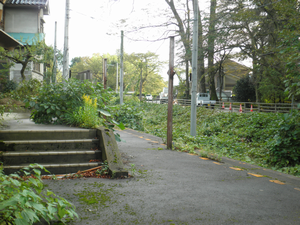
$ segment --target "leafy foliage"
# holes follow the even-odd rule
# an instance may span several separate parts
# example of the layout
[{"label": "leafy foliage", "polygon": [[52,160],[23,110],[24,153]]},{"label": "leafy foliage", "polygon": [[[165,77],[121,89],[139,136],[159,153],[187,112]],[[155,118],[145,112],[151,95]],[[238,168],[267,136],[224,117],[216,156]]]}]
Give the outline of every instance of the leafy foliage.
[{"label": "leafy foliage", "polygon": [[143,114],[144,112],[142,106],[141,108],[141,103],[132,100],[129,102],[127,102],[122,105],[117,105],[113,107],[112,106],[111,112],[113,116],[117,121],[121,121],[124,125],[126,127],[138,130],[144,130],[143,127]]},{"label": "leafy foliage", "polygon": [[279,124],[279,128],[274,136],[274,140],[270,141],[270,158],[268,161],[270,164],[279,167],[295,166],[300,163],[300,147],[299,149],[300,143],[300,116],[296,113],[291,114],[283,114]]},{"label": "leafy foliage", "polygon": [[71,113],[67,120],[72,121],[71,124],[77,126],[85,128],[95,128],[99,126],[104,124],[104,119],[99,117],[98,115],[97,106],[97,98],[94,99],[94,100],[89,97],[91,96],[83,95],[84,107],[80,106],[78,110]]},{"label": "leafy foliage", "polygon": [[[0,209],[0,224],[30,225],[43,219],[47,222],[54,221],[60,221],[64,223],[68,220],[73,219],[78,216],[73,205],[65,199],[56,195],[52,192],[44,189],[44,186],[40,176],[41,172],[40,169],[48,172],[43,166],[32,164],[28,167],[23,169],[20,173],[28,177],[23,177],[19,174],[15,173],[16,174],[5,175],[3,172],[3,166],[0,167],[0,200],[1,204]],[[35,167],[39,166],[39,170]]]},{"label": "leafy foliage", "polygon": [[25,75],[25,71],[29,63],[30,62],[43,63],[48,61],[53,55],[53,51],[51,51],[51,47],[47,46],[44,41],[39,41],[39,37],[36,37],[32,42],[32,43],[17,47],[11,51],[7,51],[7,50],[1,47],[0,48],[0,59],[7,60],[7,59],[12,61],[12,62],[17,64],[21,64],[22,68],[20,71],[22,80],[26,79]]},{"label": "leafy foliage", "polygon": [[246,102],[250,101],[251,102],[255,101],[255,88],[253,84],[250,80],[250,76],[246,76],[237,81],[236,85],[234,87],[233,92],[235,95],[235,100],[241,102]]},{"label": "leafy foliage", "polygon": [[82,97],[84,94],[88,95],[92,98],[97,98],[97,104],[98,108],[106,109],[105,102],[108,102],[110,95],[108,91],[103,89],[103,85],[99,83],[95,84],[88,81],[82,82],[75,79],[71,79],[65,83],[61,83],[51,84],[45,85],[39,89],[39,94],[34,98],[31,101],[27,102],[27,106],[33,108],[31,118],[37,123],[46,123],[62,124],[66,123],[71,124],[74,122],[71,115],[75,112],[77,112],[80,107],[84,105]]}]

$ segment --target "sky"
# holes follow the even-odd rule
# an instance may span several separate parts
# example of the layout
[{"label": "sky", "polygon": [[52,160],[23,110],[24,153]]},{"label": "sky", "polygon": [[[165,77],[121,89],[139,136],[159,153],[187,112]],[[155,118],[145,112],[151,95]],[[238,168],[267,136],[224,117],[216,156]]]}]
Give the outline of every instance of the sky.
[{"label": "sky", "polygon": [[[122,20],[126,20],[133,24],[138,21],[155,20],[151,17],[151,13],[146,13],[145,10],[154,9],[158,6],[168,8],[164,0],[78,0],[70,0],[69,40],[69,59],[81,56],[90,56],[94,53],[104,54],[108,53],[112,55],[116,53],[120,49],[121,41],[121,30],[124,30],[124,51],[129,54],[134,53],[145,53],[149,51],[153,52],[159,55],[160,60],[164,61],[168,61],[169,57],[169,39],[156,42],[134,41],[135,37],[130,31],[131,27],[116,27],[117,23]],[[54,41],[55,21],[57,21],[57,48],[63,51],[64,45],[65,7],[65,1],[59,0],[50,0],[50,15],[44,16],[45,24],[46,44],[54,46]],[[166,81],[167,79],[167,66],[161,70],[161,74]],[[138,33],[136,39],[142,38]]]}]

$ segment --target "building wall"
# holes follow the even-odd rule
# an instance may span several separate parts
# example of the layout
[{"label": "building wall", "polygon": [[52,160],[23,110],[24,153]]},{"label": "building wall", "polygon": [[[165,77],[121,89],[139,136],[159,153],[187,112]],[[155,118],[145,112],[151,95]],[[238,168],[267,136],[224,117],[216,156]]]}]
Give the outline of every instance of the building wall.
[{"label": "building wall", "polygon": [[[40,64],[40,71],[38,71],[34,70],[34,67],[33,62],[30,62],[27,66],[27,67],[24,74],[25,74],[25,78],[26,80],[33,79],[39,79],[37,80],[43,81],[43,75],[44,65],[42,64]],[[15,65],[11,67],[9,77],[10,80],[14,80],[13,81],[18,83],[22,81],[21,73],[20,72],[22,68],[22,65],[20,64],[15,64]]]},{"label": "building wall", "polygon": [[10,8],[6,8],[5,11],[5,19],[4,23],[5,31],[8,33],[38,33],[39,31],[39,27],[40,23],[39,18],[39,14],[38,9],[31,9],[25,8],[27,9]]}]

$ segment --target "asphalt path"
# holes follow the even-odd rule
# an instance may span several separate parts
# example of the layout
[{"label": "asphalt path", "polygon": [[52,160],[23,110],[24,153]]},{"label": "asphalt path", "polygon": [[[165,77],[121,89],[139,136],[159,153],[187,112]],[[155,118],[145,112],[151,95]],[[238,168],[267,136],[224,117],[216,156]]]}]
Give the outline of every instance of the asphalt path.
[{"label": "asphalt path", "polygon": [[70,223],[78,225],[119,224],[234,224],[300,224],[300,178],[283,174],[252,165],[224,158],[222,163],[181,152],[167,150],[161,139],[154,136],[132,130],[117,131],[125,141],[118,144],[124,164],[133,176],[126,179],[107,179],[85,178],[70,180],[46,180],[45,183],[48,189],[72,202],[76,206],[80,219]]}]

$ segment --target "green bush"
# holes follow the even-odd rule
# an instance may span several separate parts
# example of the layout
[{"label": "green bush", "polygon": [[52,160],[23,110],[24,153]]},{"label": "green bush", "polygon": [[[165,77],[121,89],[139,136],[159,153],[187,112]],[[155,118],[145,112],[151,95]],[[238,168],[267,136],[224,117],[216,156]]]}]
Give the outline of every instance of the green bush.
[{"label": "green bush", "polygon": [[9,92],[15,90],[17,87],[18,86],[17,83],[13,82],[15,81],[10,80],[8,81],[7,81],[4,87],[4,91],[2,92]]},{"label": "green bush", "polygon": [[[47,171],[46,169],[39,165],[35,164],[23,169],[20,174],[31,177],[27,179],[16,173],[14,174],[6,175],[2,172],[4,167],[0,166],[0,224],[30,225],[43,219],[47,222],[54,221],[60,221],[64,223],[69,220],[79,216],[75,211],[75,207],[65,199],[56,195],[52,192],[44,189],[44,186],[40,176],[41,172],[40,169]],[[38,165],[39,169],[35,169]]]},{"label": "green bush", "polygon": [[141,103],[134,101],[130,101],[120,105],[118,105],[111,107],[111,112],[114,118],[118,121],[122,122],[124,125],[126,127],[134,129],[143,131],[144,130],[143,123],[143,108],[141,104]]},{"label": "green bush", "polygon": [[98,83],[94,84],[89,81],[85,81],[83,82],[75,79],[71,79],[64,83],[60,83],[45,85],[39,89],[39,94],[25,105],[33,108],[31,117],[34,122],[48,124],[46,123],[61,124],[69,124],[73,125],[74,119],[74,113],[78,112],[79,108],[83,107],[84,103],[82,97],[84,95],[89,95],[92,99],[97,98],[97,104],[98,108],[103,109],[107,109],[105,103],[109,101],[110,95],[108,91],[104,89],[102,84]]},{"label": "green bush", "polygon": [[251,81],[249,76],[246,76],[237,81],[237,82],[233,89],[234,97],[235,100],[241,102],[252,102],[256,100],[255,93],[255,89],[254,85]]},{"label": "green bush", "polygon": [[29,80],[25,80],[19,83],[16,89],[15,89],[9,93],[8,97],[10,97],[17,100],[23,101],[27,100],[28,101],[33,97],[37,95],[38,93],[39,88],[43,85],[42,84],[39,80],[35,79],[31,79]]},{"label": "green bush", "polygon": [[295,112],[290,114],[283,114],[280,121],[278,130],[277,130],[275,135],[273,139],[269,143],[270,158],[267,160],[270,164],[280,168],[290,166],[295,166],[300,163],[300,118],[299,113]]}]

